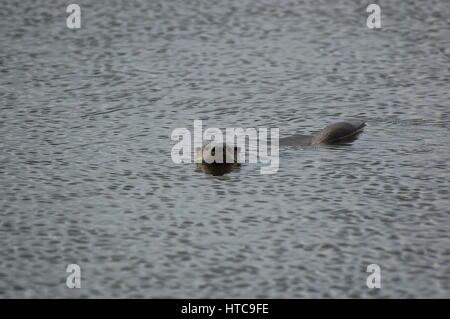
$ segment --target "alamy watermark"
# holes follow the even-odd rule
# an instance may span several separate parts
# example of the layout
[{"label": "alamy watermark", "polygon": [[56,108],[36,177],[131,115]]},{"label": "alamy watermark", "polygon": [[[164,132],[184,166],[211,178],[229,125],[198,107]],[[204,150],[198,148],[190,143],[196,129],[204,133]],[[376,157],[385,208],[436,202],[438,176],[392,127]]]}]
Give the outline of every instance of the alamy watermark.
[{"label": "alamy watermark", "polygon": [[79,5],[77,4],[69,4],[66,9],[66,12],[71,14],[67,17],[66,22],[66,26],[70,29],[80,29],[81,27],[81,9]]},{"label": "alamy watermark", "polygon": [[[66,9],[66,13],[70,13],[66,20],[66,26],[70,29],[81,29],[81,10],[80,5],[76,4],[69,4]],[[366,24],[369,29],[376,29],[381,28],[381,7],[377,4],[371,4],[366,7],[366,12],[371,14],[367,17]]]},{"label": "alamy watermark", "polygon": [[81,288],[81,269],[79,265],[77,264],[69,264],[66,269],[66,273],[67,272],[71,274],[67,276],[66,282],[66,286],[71,289],[76,288]]},{"label": "alamy watermark", "polygon": [[376,288],[381,288],[381,269],[379,265],[377,264],[371,264],[367,266],[366,272],[371,273],[368,277],[367,276],[366,283],[367,287],[371,289]]},{"label": "alamy watermark", "polygon": [[381,28],[381,9],[379,5],[377,4],[371,4],[366,8],[366,12],[370,13],[366,21],[366,24],[369,29],[377,28]]},{"label": "alamy watermark", "polygon": [[[246,162],[246,141],[248,137],[248,163],[257,163],[268,164],[260,169],[260,174],[273,174],[277,172],[279,167],[279,128],[271,128],[270,130],[266,128],[249,128],[245,129],[241,128],[225,128],[225,138],[221,129],[217,128],[208,128],[203,133],[203,127],[202,120],[194,120],[193,131],[193,136],[187,128],[175,128],[171,134],[171,141],[179,141],[172,147],[171,156],[173,162],[178,164],[183,163],[202,163],[203,157],[196,157],[192,160],[193,150],[199,151],[204,146],[205,141],[212,142],[216,144],[225,144],[229,147],[242,150],[238,152],[239,156],[238,161],[240,163]],[[224,157],[222,153],[218,152],[213,152],[210,156],[215,163],[234,163],[234,158]],[[270,140],[270,154],[268,145]]]}]

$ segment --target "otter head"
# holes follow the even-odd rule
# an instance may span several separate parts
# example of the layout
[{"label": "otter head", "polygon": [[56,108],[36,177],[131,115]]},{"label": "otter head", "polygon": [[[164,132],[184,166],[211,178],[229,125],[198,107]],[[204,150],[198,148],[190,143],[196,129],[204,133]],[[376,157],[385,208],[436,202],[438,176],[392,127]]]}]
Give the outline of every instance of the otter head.
[{"label": "otter head", "polygon": [[210,142],[202,147],[196,148],[196,159],[200,162],[204,164],[234,164],[240,162],[240,147],[235,146],[233,147],[224,143]]}]

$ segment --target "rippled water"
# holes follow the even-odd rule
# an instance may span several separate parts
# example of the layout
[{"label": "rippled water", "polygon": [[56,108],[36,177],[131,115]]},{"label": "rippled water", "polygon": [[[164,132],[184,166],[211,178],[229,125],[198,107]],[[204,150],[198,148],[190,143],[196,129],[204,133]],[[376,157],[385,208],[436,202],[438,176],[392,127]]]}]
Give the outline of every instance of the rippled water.
[{"label": "rippled water", "polygon": [[[9,1],[2,1],[0,13],[0,297],[191,297],[233,298],[274,297],[278,298],[329,297],[450,297],[449,84],[450,33],[448,1],[381,1],[382,30],[370,30],[366,26],[366,1],[79,1],[83,26],[78,31],[66,28],[65,1]],[[174,164],[170,159],[172,129],[180,127],[192,128],[194,119],[202,119],[206,127],[279,127],[281,136],[315,132],[330,123],[349,118],[363,119],[368,123],[364,133],[352,145],[335,147],[285,147],[280,149],[280,169],[275,175],[260,175],[259,164],[249,164],[218,178],[198,171],[193,164]],[[81,265],[81,289],[66,288],[66,266],[75,263]],[[366,267],[373,262],[381,267],[381,289],[368,289]]]}]

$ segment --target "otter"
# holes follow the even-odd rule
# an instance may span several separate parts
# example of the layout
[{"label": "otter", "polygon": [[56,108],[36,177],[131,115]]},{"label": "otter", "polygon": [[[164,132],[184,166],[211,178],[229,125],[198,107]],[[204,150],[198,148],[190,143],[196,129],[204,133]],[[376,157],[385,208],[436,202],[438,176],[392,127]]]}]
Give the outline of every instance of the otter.
[{"label": "otter", "polygon": [[[363,121],[355,121],[357,120],[334,123],[329,125],[314,135],[295,135],[279,139],[279,146],[304,146],[327,145],[343,144],[353,142],[363,130],[366,125]],[[224,143],[210,142],[196,149],[195,158],[199,168],[205,173],[213,175],[223,175],[228,173],[235,169],[240,167],[240,155],[241,147],[233,147]]]},{"label": "otter", "polygon": [[330,144],[328,145],[337,144],[348,143],[354,141],[363,130],[366,125],[363,121],[354,121],[350,121],[334,123],[327,126],[315,135],[295,135],[288,137],[279,139],[279,146],[307,146],[325,144]]}]

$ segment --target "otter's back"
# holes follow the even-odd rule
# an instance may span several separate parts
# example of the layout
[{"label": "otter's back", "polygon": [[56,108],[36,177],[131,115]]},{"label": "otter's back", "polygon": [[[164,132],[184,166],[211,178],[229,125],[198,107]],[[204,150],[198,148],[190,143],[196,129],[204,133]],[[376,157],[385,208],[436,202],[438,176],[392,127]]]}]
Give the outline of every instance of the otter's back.
[{"label": "otter's back", "polygon": [[344,139],[351,137],[361,132],[366,123],[359,121],[355,121],[353,122],[340,122],[329,125],[322,130],[316,135],[313,138],[311,142],[312,145],[317,144],[324,143],[328,144],[337,142]]}]

